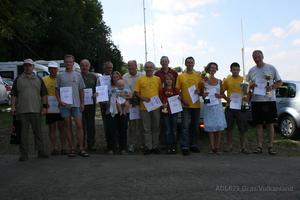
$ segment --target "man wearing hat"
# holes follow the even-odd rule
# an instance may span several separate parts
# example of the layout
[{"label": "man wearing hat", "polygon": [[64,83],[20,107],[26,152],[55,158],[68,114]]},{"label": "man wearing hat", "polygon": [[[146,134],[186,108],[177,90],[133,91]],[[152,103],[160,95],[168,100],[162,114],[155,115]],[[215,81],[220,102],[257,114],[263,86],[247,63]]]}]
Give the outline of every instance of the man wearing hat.
[{"label": "man wearing hat", "polygon": [[[48,63],[48,69],[50,73],[50,75],[43,78],[43,80],[47,89],[48,93],[48,108],[46,116],[46,123],[49,127],[49,134],[50,140],[52,147],[51,155],[67,154],[65,153],[67,153],[65,149],[66,137],[64,131],[64,123],[63,119],[60,114],[58,106],[58,103],[56,99],[56,79],[59,67],[58,63],[53,61],[52,61]],[[56,131],[57,127],[58,127],[60,134],[60,141],[61,147],[60,152],[57,148],[56,143]]]},{"label": "man wearing hat", "polygon": [[25,59],[23,65],[24,72],[14,80],[14,81],[11,93],[12,97],[11,111],[19,117],[21,124],[21,133],[20,152],[20,156],[19,161],[23,161],[28,160],[28,156],[29,146],[28,142],[29,138],[29,128],[31,125],[35,140],[35,147],[38,151],[38,158],[49,158],[45,150],[44,140],[41,128],[42,114],[46,112],[47,104],[47,90],[44,83],[42,79],[37,76],[33,73],[34,63],[32,59]]}]

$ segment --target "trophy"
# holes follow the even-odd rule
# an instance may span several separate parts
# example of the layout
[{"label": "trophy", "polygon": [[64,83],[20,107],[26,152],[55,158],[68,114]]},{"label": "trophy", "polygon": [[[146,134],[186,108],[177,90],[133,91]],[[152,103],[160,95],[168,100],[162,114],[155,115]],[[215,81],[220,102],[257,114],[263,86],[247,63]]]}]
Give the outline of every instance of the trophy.
[{"label": "trophy", "polygon": [[242,95],[242,110],[249,110],[250,108],[248,101],[243,100],[246,98],[247,98],[249,91],[249,83],[247,81],[243,80],[243,81],[240,85],[240,87]]},{"label": "trophy", "polygon": [[[270,82],[272,79],[272,73],[270,72],[265,72],[264,74],[265,78],[267,81],[267,86],[270,86]],[[272,96],[272,91],[266,91],[266,95],[270,97]]]},{"label": "trophy", "polygon": [[204,69],[205,70],[201,71],[201,76],[206,82],[208,80],[210,76],[206,69],[206,68],[204,65]]},{"label": "trophy", "polygon": [[205,98],[203,95],[204,104],[209,104],[210,103],[210,99],[208,95],[209,94],[207,89],[205,87],[204,90],[204,94],[206,94]]}]

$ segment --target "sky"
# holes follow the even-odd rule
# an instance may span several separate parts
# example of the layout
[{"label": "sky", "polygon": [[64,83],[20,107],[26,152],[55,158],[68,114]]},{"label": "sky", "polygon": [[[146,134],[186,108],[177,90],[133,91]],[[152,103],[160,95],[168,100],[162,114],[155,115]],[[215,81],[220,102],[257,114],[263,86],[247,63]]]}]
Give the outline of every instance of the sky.
[{"label": "sky", "polygon": [[[259,49],[264,52],[264,61],[275,66],[283,80],[300,80],[300,62],[297,58],[300,58],[300,0],[294,0],[285,1],[281,0],[145,0],[145,14],[147,41],[147,60],[155,63],[157,67],[160,67],[159,61],[161,56],[168,56],[170,60],[170,67],[185,67],[183,62],[186,57],[191,56],[195,57],[195,70],[201,70],[210,62],[216,62],[219,67],[216,77],[223,78],[230,74],[230,63],[237,62],[242,66],[242,46],[245,50],[245,72],[255,65],[252,59],[252,50]],[[101,0],[104,12],[103,20],[111,28],[112,34],[111,38],[121,51],[124,61],[135,59],[139,63],[145,63],[144,29],[143,6],[143,0]]]}]

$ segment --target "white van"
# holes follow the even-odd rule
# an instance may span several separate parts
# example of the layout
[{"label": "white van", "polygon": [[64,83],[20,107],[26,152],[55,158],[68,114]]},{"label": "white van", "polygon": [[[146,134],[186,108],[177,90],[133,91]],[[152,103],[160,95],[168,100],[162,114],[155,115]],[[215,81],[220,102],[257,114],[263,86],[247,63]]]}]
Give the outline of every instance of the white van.
[{"label": "white van", "polygon": [[[19,75],[22,73],[23,73],[23,61],[15,61],[11,62],[0,62],[0,76],[4,78],[8,78],[13,80]],[[39,76],[42,77],[49,75],[48,67],[45,66],[37,63],[35,63],[34,68],[34,73]]]},{"label": "white van", "polygon": [[[53,61],[54,61],[58,63],[60,67],[59,70],[59,72],[61,72],[65,71],[64,60],[50,60]],[[36,60],[38,61],[35,61],[35,63],[40,64],[45,66],[49,66],[48,65],[50,61],[40,60]],[[75,71],[79,72],[81,71],[80,68],[79,64],[76,62],[74,62],[73,69]]]}]

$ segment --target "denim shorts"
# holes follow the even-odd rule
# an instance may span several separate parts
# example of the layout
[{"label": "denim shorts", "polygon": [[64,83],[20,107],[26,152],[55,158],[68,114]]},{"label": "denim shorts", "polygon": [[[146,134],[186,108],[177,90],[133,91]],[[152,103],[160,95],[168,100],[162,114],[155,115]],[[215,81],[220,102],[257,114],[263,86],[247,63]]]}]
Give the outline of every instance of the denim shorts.
[{"label": "denim shorts", "polygon": [[62,117],[64,118],[71,117],[71,116],[75,118],[80,117],[82,116],[80,115],[82,115],[79,107],[73,107],[67,108],[69,107],[62,107],[64,108],[60,108],[60,112]]}]

